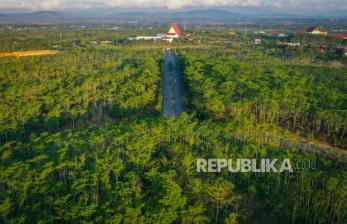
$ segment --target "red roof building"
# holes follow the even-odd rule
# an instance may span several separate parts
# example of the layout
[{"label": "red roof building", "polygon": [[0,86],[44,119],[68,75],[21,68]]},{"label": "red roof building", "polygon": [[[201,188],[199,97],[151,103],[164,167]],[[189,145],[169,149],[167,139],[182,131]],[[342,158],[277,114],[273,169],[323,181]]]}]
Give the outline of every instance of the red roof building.
[{"label": "red roof building", "polygon": [[314,34],[323,35],[327,35],[328,33],[327,31],[320,27],[311,27],[305,30],[306,29],[303,29],[296,30],[293,32],[300,33],[305,33]]},{"label": "red roof building", "polygon": [[192,39],[191,35],[186,34],[181,31],[179,27],[176,23],[172,23],[170,28],[168,32],[160,38],[167,41],[172,42],[173,39],[178,38],[182,38],[188,40],[192,40]]},{"label": "red roof building", "polygon": [[334,34],[331,36],[342,39],[347,39],[347,34]]},{"label": "red roof building", "polygon": [[294,31],[296,33],[306,33],[306,30],[304,29],[299,29]]},{"label": "red roof building", "polygon": [[184,36],[184,35],[181,31],[177,24],[175,23],[173,23],[170,28],[167,34],[166,35],[167,37],[178,38]]},{"label": "red roof building", "polygon": [[306,33],[322,35],[327,35],[328,33],[327,31],[320,27],[311,27],[307,29],[306,32]]},{"label": "red roof building", "polygon": [[190,34],[186,34],[182,33],[180,29],[176,23],[172,23],[170,28],[168,32],[165,34],[158,34],[155,36],[142,36],[130,37],[127,39],[132,40],[155,40],[153,41],[161,40],[171,42],[175,39],[181,38],[187,40],[192,40],[192,36]]}]

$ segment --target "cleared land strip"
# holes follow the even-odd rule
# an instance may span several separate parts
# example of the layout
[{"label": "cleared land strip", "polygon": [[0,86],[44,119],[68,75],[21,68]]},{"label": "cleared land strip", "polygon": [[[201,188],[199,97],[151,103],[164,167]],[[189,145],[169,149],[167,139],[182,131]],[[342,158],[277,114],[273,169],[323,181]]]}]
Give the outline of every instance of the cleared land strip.
[{"label": "cleared land strip", "polygon": [[47,55],[60,53],[60,51],[56,50],[34,50],[32,51],[25,51],[7,52],[0,52],[0,57],[19,57],[30,56]]},{"label": "cleared land strip", "polygon": [[179,117],[180,115],[183,111],[183,107],[182,98],[180,90],[180,86],[179,76],[177,70],[176,58],[173,50],[172,50],[165,52],[165,61],[163,79],[164,77],[163,98],[163,115],[166,116],[174,116]]},{"label": "cleared land strip", "polygon": [[171,68],[170,64],[171,65],[168,58],[169,56],[169,52],[165,52],[164,72],[163,77],[163,108],[162,106],[163,112],[163,116],[172,116],[174,115],[173,102],[173,97],[171,81],[171,74],[170,70]]}]

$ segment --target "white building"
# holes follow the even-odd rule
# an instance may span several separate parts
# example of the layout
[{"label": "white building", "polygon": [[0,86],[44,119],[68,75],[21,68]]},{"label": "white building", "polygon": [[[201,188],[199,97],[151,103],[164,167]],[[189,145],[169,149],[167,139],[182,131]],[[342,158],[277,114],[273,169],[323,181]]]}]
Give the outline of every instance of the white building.
[{"label": "white building", "polygon": [[299,43],[284,43],[284,45],[295,47],[300,47],[301,44]]},{"label": "white building", "polygon": [[257,45],[260,45],[262,42],[262,40],[260,39],[255,39],[253,43]]},{"label": "white building", "polygon": [[135,39],[138,40],[158,40],[161,38],[157,36],[136,36]]},{"label": "white building", "polygon": [[175,39],[185,38],[186,39],[191,40],[191,37],[183,33],[182,33],[180,29],[176,23],[173,23],[170,28],[168,32],[165,34],[158,34],[155,36],[139,36],[126,38],[129,40],[152,40],[156,41],[159,40],[171,42]]}]

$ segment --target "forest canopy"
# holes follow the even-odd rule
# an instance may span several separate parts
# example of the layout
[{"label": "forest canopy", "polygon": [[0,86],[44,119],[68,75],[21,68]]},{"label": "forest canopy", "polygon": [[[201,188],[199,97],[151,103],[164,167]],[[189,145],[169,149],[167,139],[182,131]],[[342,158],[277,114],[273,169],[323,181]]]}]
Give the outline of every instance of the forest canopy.
[{"label": "forest canopy", "polygon": [[[247,54],[254,47],[246,45],[244,33],[235,37],[233,47],[202,46],[197,43],[175,43],[184,102],[185,112],[178,118],[161,116],[163,92],[162,74],[164,64],[163,43],[126,43],[123,33],[106,31],[47,30],[38,32],[0,34],[0,43],[16,40],[1,47],[3,51],[41,49],[58,43],[61,54],[34,57],[0,58],[0,223],[239,223],[347,223],[347,170],[345,152],[347,145],[347,71],[344,67],[315,66],[311,64],[293,64],[255,48],[256,55]],[[294,166],[294,173],[231,173],[226,170],[219,173],[197,173],[196,168],[197,158],[249,158],[290,159],[294,165],[298,162],[315,163],[315,168],[304,169]],[[89,40],[113,39],[111,46],[89,46]],[[80,40],[79,46],[71,45],[75,39]],[[225,39],[226,33],[213,33]],[[247,49],[234,53],[241,46]]]}]

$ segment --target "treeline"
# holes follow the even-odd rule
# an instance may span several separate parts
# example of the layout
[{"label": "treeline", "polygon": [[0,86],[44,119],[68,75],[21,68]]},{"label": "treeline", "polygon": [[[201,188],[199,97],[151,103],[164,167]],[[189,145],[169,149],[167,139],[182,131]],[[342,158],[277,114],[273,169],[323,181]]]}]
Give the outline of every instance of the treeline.
[{"label": "treeline", "polygon": [[[337,50],[342,46],[346,46],[347,42],[346,40],[341,39],[330,36],[305,34],[286,33],[286,37],[278,37],[277,34],[271,36],[263,35],[251,35],[254,37],[262,39],[263,41],[261,45],[256,48],[261,48],[262,51],[271,56],[290,62],[294,64],[301,64],[322,65],[334,67],[346,67],[347,63],[347,59],[344,55],[342,50]],[[283,43],[299,43],[301,46],[289,46]]]},{"label": "treeline", "polygon": [[245,125],[253,125],[261,123],[273,127],[279,126],[308,137],[313,136],[337,146],[347,147],[347,87],[347,70],[315,66],[297,66],[284,64],[270,58],[249,58],[241,59],[221,53],[216,54],[200,52],[193,53],[189,52],[184,52],[181,59],[185,64],[185,77],[189,92],[188,97],[192,107],[191,111],[197,113],[200,118],[212,118],[216,120],[231,119],[235,121],[244,122]]},{"label": "treeline", "polygon": [[0,66],[1,73],[0,85],[1,89],[0,108],[0,131],[1,141],[5,142],[12,139],[20,139],[25,135],[41,130],[54,130],[67,125],[73,127],[82,127],[92,118],[103,118],[103,113],[110,114],[113,119],[130,114],[141,114],[145,113],[160,114],[161,104],[159,97],[161,90],[161,77],[157,52],[141,51],[124,51],[108,49],[99,50],[83,49],[75,49],[75,50],[52,56],[22,58],[19,60],[14,58],[2,59]]},{"label": "treeline", "polygon": [[[322,159],[313,155],[307,155],[238,140],[228,135],[232,130],[210,122],[198,122],[193,118],[183,115],[182,119],[158,119],[147,120],[135,118],[118,122],[108,122],[81,130],[71,129],[53,134],[45,133],[32,136],[27,143],[13,142],[1,146],[0,180],[0,214],[4,223],[135,223],[308,223],[345,223],[347,216],[346,178],[347,173],[345,164]],[[265,158],[291,158],[295,170],[295,161],[315,161],[317,170],[297,170],[293,173],[200,173],[196,172],[196,158]]]},{"label": "treeline", "polygon": [[21,30],[8,30],[0,33],[0,52],[7,52],[28,50],[49,49],[57,48],[58,49],[68,49],[74,47],[84,47],[91,46],[90,41],[98,41],[98,42],[106,40],[111,42],[111,44],[123,44],[127,37],[136,35],[137,31],[133,29],[122,29],[121,31],[117,31],[110,29],[48,29],[44,30],[37,28],[32,29],[28,28]]}]

